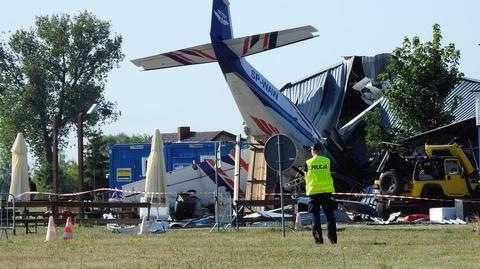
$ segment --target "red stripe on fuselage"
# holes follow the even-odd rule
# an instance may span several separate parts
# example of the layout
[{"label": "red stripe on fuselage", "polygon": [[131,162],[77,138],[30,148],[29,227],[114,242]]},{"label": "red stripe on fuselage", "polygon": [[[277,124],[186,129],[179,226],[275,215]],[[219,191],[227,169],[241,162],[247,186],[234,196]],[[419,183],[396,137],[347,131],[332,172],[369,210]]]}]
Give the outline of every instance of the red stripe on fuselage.
[{"label": "red stripe on fuselage", "polygon": [[274,127],[270,124],[268,124],[268,125],[273,132],[274,133],[278,133],[278,129]]},{"label": "red stripe on fuselage", "polygon": [[262,119],[259,119],[263,124],[269,132],[271,134],[275,133],[274,132],[274,131],[270,124],[269,124]]},{"label": "red stripe on fuselage", "polygon": [[268,129],[269,128],[266,128],[260,120],[261,119],[259,119],[255,117],[251,116],[251,117],[259,128],[266,134],[268,135],[272,135],[271,134]]}]

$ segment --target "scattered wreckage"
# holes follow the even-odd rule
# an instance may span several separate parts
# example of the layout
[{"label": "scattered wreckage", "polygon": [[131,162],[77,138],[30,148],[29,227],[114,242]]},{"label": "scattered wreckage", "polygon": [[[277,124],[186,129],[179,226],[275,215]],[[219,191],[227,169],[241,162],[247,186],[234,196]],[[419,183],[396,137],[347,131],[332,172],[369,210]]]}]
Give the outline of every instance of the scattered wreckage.
[{"label": "scattered wreckage", "polygon": [[[314,124],[326,139],[326,147],[332,158],[332,175],[335,180],[335,188],[337,192],[363,194],[365,195],[338,196],[339,203],[349,211],[356,213],[356,219],[374,217],[388,218],[389,214],[399,209],[403,213],[425,212],[428,207],[453,204],[453,198],[473,198],[478,191],[477,160],[473,157],[479,155],[476,149],[477,131],[475,124],[475,106],[473,90],[480,90],[480,82],[474,79],[464,78],[457,84],[446,99],[447,104],[459,96],[462,100],[453,114],[455,118],[452,124],[405,139],[402,143],[402,155],[391,150],[383,157],[371,155],[365,143],[365,122],[362,117],[369,111],[375,108],[380,108],[382,124],[388,129],[398,125],[398,120],[388,106],[388,101],[382,97],[381,91],[386,85],[377,79],[378,75],[384,72],[389,60],[390,54],[380,54],[372,57],[364,56],[345,57],[343,61],[307,78],[284,86],[282,90]],[[301,193],[304,187],[304,179],[299,170],[299,176],[285,185],[285,189],[294,193]],[[403,196],[418,198],[441,198],[448,201],[437,202],[391,198],[375,198],[376,194]],[[426,175],[424,170],[434,167],[437,173],[433,175]],[[449,142],[454,138],[458,141],[457,145]]]}]

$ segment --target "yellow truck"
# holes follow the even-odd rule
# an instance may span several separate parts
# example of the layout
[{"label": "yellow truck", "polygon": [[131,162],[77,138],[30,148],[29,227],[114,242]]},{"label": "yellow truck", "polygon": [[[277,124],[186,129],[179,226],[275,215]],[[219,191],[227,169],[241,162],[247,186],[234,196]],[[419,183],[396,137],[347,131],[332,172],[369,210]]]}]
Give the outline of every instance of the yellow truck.
[{"label": "yellow truck", "polygon": [[450,144],[446,145],[425,145],[423,155],[412,157],[402,157],[392,152],[387,153],[384,157],[377,171],[380,175],[379,179],[374,182],[373,188],[377,194],[428,198],[438,198],[448,200],[445,202],[383,197],[378,197],[376,205],[376,212],[379,217],[385,218],[392,212],[402,211],[402,213],[411,213],[426,212],[431,206],[453,204],[453,199],[458,198],[469,198],[476,197],[478,193],[478,176],[477,171],[472,164],[462,148],[457,144]]}]

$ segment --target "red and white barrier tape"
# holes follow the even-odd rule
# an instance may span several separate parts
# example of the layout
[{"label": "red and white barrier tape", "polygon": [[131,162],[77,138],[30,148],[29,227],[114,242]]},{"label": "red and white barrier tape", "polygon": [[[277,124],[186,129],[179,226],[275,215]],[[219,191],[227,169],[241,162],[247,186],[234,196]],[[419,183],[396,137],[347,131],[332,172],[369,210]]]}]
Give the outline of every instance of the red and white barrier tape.
[{"label": "red and white barrier tape", "polygon": [[[117,192],[131,194],[163,195],[177,195],[177,193],[167,192],[151,192],[139,191],[127,190],[108,188],[100,188],[98,189],[80,192],[70,193],[64,193],[64,194],[49,192],[25,192],[16,196],[16,198],[20,197],[24,195],[37,194],[41,194],[53,196],[68,197],[82,195],[91,193],[102,192]],[[368,197],[385,198],[408,200],[432,201],[447,202],[452,202],[453,199],[430,198],[418,197],[407,196],[393,195],[373,194],[361,193],[347,193],[337,192],[332,195],[339,196]],[[462,201],[472,203],[480,203],[480,200],[465,199]],[[216,192],[194,192],[194,194],[203,194],[212,195]],[[267,193],[264,195],[280,195],[280,193]],[[306,193],[297,193],[297,195],[303,195]],[[283,194],[286,195],[292,195],[290,194]]]}]

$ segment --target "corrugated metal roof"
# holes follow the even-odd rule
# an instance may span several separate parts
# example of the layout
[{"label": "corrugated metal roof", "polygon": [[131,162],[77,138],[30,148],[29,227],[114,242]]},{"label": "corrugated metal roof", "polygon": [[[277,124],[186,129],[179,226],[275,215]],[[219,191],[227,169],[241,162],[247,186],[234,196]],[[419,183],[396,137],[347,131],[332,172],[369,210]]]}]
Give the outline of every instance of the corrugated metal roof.
[{"label": "corrugated metal roof", "polygon": [[[480,81],[475,79],[467,78],[463,78],[460,83],[457,84],[447,97],[445,102],[450,105],[452,101],[455,96],[460,97],[460,101],[457,108],[454,110],[453,114],[455,118],[452,124],[461,121],[474,117],[475,117],[475,93],[471,91],[480,91]],[[379,104],[382,109],[382,118],[387,127],[394,126],[398,124],[397,119],[393,111],[388,108],[388,102],[385,98]]]},{"label": "corrugated metal roof", "polygon": [[294,83],[290,83],[283,87],[282,91],[286,97],[288,97],[313,124],[317,130],[321,133],[336,126],[341,111],[343,98],[351,68],[353,64],[353,58],[341,62],[314,75]]},{"label": "corrugated metal roof", "polygon": [[381,82],[379,81],[377,76],[385,71],[388,65],[390,58],[390,54],[388,53],[382,53],[384,54],[380,54],[373,56],[362,56],[362,65],[365,76],[369,78],[372,82],[374,84],[380,84]]},{"label": "corrugated metal roof", "polygon": [[460,121],[470,118],[475,117],[475,93],[471,91],[476,91],[480,90],[480,81],[473,79],[468,78],[464,78],[453,90],[446,99],[446,102],[449,103],[452,101],[454,96],[460,96],[461,98],[460,102],[458,106],[453,113],[455,117],[454,123]]}]

